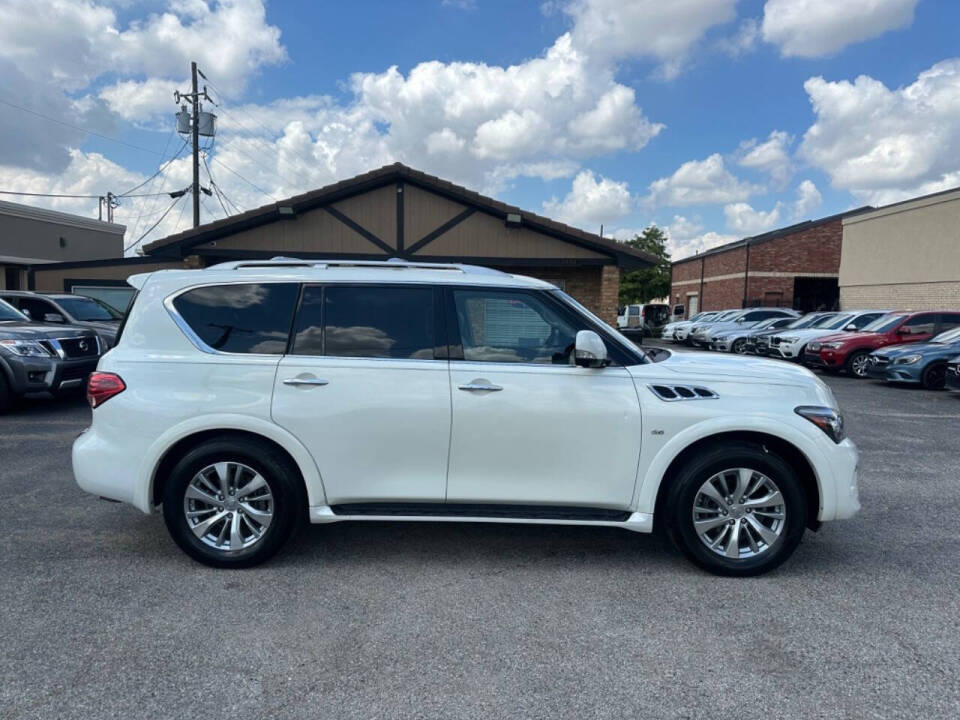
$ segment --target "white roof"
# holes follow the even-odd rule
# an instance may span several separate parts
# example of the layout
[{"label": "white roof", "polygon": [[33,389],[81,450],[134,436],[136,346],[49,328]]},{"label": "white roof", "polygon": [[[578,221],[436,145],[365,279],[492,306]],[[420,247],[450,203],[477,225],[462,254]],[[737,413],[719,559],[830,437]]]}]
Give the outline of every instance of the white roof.
[{"label": "white roof", "polygon": [[556,287],[549,282],[520,275],[515,275],[484,267],[464,264],[422,263],[394,259],[387,261],[355,261],[316,259],[275,258],[270,260],[233,261],[198,270],[169,269],[135,275],[127,279],[130,284],[140,289],[149,277],[162,281],[165,285],[184,287],[202,284],[248,282],[354,282],[459,284],[547,289]]}]

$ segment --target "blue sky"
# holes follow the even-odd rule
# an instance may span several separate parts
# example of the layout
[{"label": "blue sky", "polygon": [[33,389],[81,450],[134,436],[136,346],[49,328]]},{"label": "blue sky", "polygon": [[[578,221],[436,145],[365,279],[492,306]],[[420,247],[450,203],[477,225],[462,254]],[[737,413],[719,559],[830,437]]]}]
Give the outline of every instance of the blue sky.
[{"label": "blue sky", "polygon": [[[668,229],[676,258],[736,238],[865,204],[880,204],[960,184],[960,3],[944,0],[555,0],[544,2],[455,1],[318,3],[183,0],[129,3],[0,0],[0,100],[112,138],[103,139],[0,103],[0,189],[69,194],[119,193],[147,180],[183,143],[171,131],[174,88],[185,89],[190,59],[196,59],[212,82],[221,122],[215,144],[206,152],[213,178],[229,200],[204,199],[204,221],[255,206],[398,160],[585,229],[625,237],[653,222]],[[145,241],[185,227],[190,214],[164,197],[125,198],[116,213],[133,241],[160,219]],[[185,154],[144,187],[152,193],[184,187],[190,180]],[[96,202],[81,197],[25,200],[87,215],[96,214]]]}]

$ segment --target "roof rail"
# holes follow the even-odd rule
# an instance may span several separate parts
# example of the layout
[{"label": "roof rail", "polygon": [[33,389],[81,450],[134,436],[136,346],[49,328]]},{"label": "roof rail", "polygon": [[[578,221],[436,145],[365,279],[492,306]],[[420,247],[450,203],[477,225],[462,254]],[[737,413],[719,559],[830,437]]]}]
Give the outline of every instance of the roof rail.
[{"label": "roof rail", "polygon": [[223,262],[209,267],[206,269],[229,270],[248,268],[257,268],[308,267],[323,269],[330,268],[381,268],[397,270],[406,270],[410,269],[455,271],[467,274],[484,274],[505,275],[502,271],[486,267],[455,263],[445,263],[413,262],[398,258],[393,258],[383,261],[304,259],[277,256],[268,260],[247,260]]}]

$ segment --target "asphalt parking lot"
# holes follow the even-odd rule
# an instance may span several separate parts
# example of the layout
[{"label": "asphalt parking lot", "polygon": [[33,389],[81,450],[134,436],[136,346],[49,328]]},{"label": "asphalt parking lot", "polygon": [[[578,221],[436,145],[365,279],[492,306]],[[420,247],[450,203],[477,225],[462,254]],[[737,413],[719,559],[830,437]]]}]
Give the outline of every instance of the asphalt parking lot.
[{"label": "asphalt parking lot", "polygon": [[849,433],[861,448],[861,515],[808,535],[790,562],[771,575],[751,580],[719,579],[695,569],[662,539],[616,530],[535,526],[379,523],[309,527],[267,566],[245,571],[218,571],[193,563],[170,540],[160,518],[83,494],[72,481],[69,452],[72,439],[90,420],[83,401],[32,400],[0,421],[0,718],[268,717],[284,718],[459,717],[741,717],[957,718],[960,714],[960,453],[960,393],[933,393],[835,377],[827,378],[846,413]]}]

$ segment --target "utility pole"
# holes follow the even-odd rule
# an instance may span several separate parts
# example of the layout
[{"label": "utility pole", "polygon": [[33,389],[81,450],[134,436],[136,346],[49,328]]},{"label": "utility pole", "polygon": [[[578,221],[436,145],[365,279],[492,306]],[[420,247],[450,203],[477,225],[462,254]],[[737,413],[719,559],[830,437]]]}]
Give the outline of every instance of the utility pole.
[{"label": "utility pole", "polygon": [[192,191],[193,213],[193,227],[199,226],[200,222],[199,170],[199,126],[198,119],[199,105],[197,71],[197,62],[191,61],[192,87],[192,113],[193,117],[192,128],[192,150],[193,176]]},{"label": "utility pole", "polygon": [[174,90],[174,101],[178,104],[186,100],[190,100],[192,112],[188,114],[186,104],[182,105],[181,112],[177,113],[177,131],[183,134],[190,133],[192,146],[192,181],[193,227],[197,227],[200,223],[200,191],[210,194],[209,190],[200,186],[199,162],[200,162],[199,136],[212,137],[215,131],[214,126],[215,116],[201,110],[200,103],[201,98],[210,100],[205,85],[201,91],[198,86],[198,75],[206,78],[197,66],[197,62],[191,61],[191,91],[185,94]]}]

